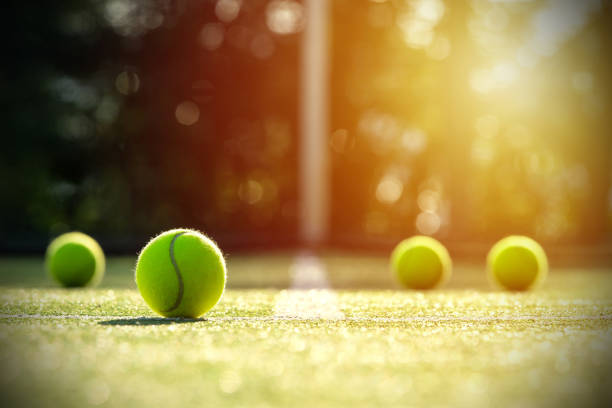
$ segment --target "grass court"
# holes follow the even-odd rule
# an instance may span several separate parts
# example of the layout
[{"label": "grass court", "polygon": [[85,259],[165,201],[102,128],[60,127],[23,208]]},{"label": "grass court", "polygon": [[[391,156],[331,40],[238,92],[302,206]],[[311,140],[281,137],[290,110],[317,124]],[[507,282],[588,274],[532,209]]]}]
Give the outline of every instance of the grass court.
[{"label": "grass court", "polygon": [[316,289],[296,276],[294,256],[282,253],[262,256],[237,256],[228,258],[228,287],[218,306],[198,320],[165,319],[155,316],[140,297],[133,279],[133,257],[108,258],[107,276],[98,289],[59,289],[45,276],[41,258],[3,258],[0,262],[0,387],[7,406],[63,406],[202,407],[248,406],[335,407],[411,406],[510,407],[605,406],[612,396],[612,377],[606,375],[612,367],[612,275],[604,268],[576,269],[553,268],[543,288],[525,294],[491,290],[481,265],[458,265],[448,286],[438,291],[403,291],[394,285],[386,258],[328,253],[320,259],[327,288]]}]

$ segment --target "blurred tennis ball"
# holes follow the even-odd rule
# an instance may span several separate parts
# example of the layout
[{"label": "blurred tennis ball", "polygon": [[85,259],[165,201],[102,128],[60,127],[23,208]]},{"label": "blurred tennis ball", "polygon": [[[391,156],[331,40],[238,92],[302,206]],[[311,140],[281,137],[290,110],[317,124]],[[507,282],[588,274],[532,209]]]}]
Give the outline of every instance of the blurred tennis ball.
[{"label": "blurred tennis ball", "polygon": [[444,284],[450,277],[452,269],[452,262],[448,252],[444,246],[438,241],[433,238],[425,236],[414,236],[399,243],[392,252],[391,259],[391,267],[400,283],[405,287],[415,289],[430,289]]},{"label": "blurred tennis ball", "polygon": [[226,266],[222,253],[214,242],[199,232],[188,229],[174,229],[163,233],[153,238],[143,249],[138,258],[135,274],[135,279],[139,290],[146,303],[156,312],[165,317],[178,317],[195,318],[201,316],[217,304],[224,291],[226,279]]},{"label": "blurred tennis ball", "polygon": [[104,253],[98,243],[91,237],[80,232],[70,232],[59,236],[52,241],[49,245],[46,252],[46,267],[49,274],[55,281],[66,287],[78,287],[98,284],[104,275],[105,263]]},{"label": "blurred tennis ball", "polygon": [[548,270],[548,262],[544,249],[534,240],[524,236],[509,236],[497,242],[491,249],[487,257],[488,273],[490,280],[494,283],[506,289],[510,290],[521,291],[530,289],[535,287],[542,283],[546,277]]}]

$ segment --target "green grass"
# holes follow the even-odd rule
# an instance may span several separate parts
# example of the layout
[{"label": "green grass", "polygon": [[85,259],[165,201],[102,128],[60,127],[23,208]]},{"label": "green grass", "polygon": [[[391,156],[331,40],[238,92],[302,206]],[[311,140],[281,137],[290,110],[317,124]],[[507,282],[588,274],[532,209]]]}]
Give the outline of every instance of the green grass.
[{"label": "green grass", "polygon": [[[397,291],[384,258],[329,255],[324,258],[330,284],[338,291],[284,291],[290,284],[291,255],[281,255],[229,257],[229,287],[219,305],[201,320],[173,320],[156,317],[142,301],[132,280],[133,258],[109,258],[107,278],[98,289],[66,290],[54,287],[43,274],[41,259],[0,259],[0,396],[4,406],[19,406],[248,407],[333,407],[414,406],[505,407],[606,406],[612,395],[612,270],[553,270],[543,288],[529,293],[509,293],[490,290],[480,266],[458,266],[447,289],[429,292]],[[321,319],[331,315],[339,320]]]}]

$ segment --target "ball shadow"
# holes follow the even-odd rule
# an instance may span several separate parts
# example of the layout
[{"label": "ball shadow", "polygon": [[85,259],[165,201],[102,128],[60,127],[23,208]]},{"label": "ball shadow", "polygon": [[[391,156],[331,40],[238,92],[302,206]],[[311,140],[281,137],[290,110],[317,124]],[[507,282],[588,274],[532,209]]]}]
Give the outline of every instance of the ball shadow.
[{"label": "ball shadow", "polygon": [[148,326],[163,325],[178,324],[202,322],[206,321],[206,319],[200,318],[179,318],[145,317],[141,317],[137,318],[113,319],[98,322],[99,325],[112,326]]}]

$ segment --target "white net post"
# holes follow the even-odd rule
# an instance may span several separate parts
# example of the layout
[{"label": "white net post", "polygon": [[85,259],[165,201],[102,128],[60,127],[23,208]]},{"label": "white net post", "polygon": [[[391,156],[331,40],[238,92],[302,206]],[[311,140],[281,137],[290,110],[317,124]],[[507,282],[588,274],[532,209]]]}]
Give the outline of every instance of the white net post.
[{"label": "white net post", "polygon": [[329,177],[328,148],[327,142],[328,128],[328,0],[304,0],[306,22],[302,36],[300,123],[301,137],[300,141],[299,188],[300,212],[299,231],[302,242],[309,246],[316,246],[322,243],[326,238],[328,230]]}]

